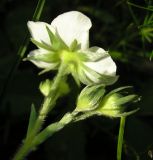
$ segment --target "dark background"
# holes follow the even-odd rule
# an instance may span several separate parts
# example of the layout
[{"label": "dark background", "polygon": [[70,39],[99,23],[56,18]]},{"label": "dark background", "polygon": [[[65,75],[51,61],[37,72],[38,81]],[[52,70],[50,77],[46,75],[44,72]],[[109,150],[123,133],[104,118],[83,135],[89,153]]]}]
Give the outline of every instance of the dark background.
[{"label": "dark background", "polygon": [[[47,0],[40,20],[49,23],[58,15],[66,11],[75,10],[81,11],[91,18],[93,25],[90,34],[90,46],[98,46],[108,50],[118,67],[117,75],[120,75],[119,81],[107,89],[110,90],[121,86],[130,85],[134,86],[134,92],[142,97],[141,101],[134,106],[139,107],[140,111],[127,119],[125,134],[125,144],[123,150],[123,160],[147,160],[151,159],[153,152],[153,64],[152,60],[153,50],[153,39],[151,35],[153,31],[148,32],[149,28],[153,28],[153,17],[149,22],[145,20],[147,16],[150,17],[153,13],[153,4],[152,0],[131,0],[132,3],[148,8],[149,10],[143,9],[129,5],[126,0],[109,0],[105,1],[101,0]],[[25,62],[21,61],[14,73],[12,78],[8,77],[12,67],[16,62],[17,56],[17,52],[28,31],[27,28],[27,21],[31,19],[38,0],[0,0],[0,160],[9,160],[16,151],[25,135],[28,123],[28,119],[30,112],[31,103],[34,103],[38,111],[43,98],[38,89],[39,82],[49,77],[52,78],[56,73],[48,73],[38,77],[39,69],[29,62]],[[27,157],[28,160],[116,160],[116,155],[117,138],[119,123],[119,119],[112,119],[104,117],[93,117],[84,121],[68,126],[45,142],[34,152]],[[69,80],[72,93],[58,101],[57,106],[49,116],[46,121],[46,125],[59,119],[65,112],[73,109],[77,95],[81,88],[78,88],[70,76]],[[34,48],[31,42],[25,56]],[[11,82],[6,86],[9,78]]]}]

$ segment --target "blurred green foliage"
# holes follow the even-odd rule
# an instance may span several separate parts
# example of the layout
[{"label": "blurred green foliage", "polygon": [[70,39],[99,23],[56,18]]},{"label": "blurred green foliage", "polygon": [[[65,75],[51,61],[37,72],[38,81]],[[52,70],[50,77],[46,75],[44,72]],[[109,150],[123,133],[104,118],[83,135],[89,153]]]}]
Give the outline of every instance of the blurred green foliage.
[{"label": "blurred green foliage", "polygon": [[[138,113],[128,118],[125,133],[124,155],[123,160],[139,159],[144,160],[150,159],[153,152],[153,73],[153,63],[152,59],[153,53],[153,0],[109,0],[105,1],[99,0],[46,0],[46,3],[41,20],[49,23],[58,15],[64,12],[72,10],[77,10],[82,12],[89,16],[93,22],[93,26],[90,33],[90,42],[91,46],[97,45],[109,51],[109,52],[117,64],[118,68],[119,81],[114,85],[106,89],[110,90],[119,86],[132,85],[135,89],[135,93],[142,96],[142,100],[136,107],[141,108]],[[26,22],[31,19],[38,0],[0,0],[0,54],[0,131],[0,145],[1,155],[0,159],[10,159],[18,147],[23,137],[25,136],[31,104],[34,103],[38,111],[43,97],[38,91],[39,83],[47,78],[52,78],[55,73],[49,73],[38,76],[39,71],[35,66],[28,62],[21,62],[10,83],[5,94],[3,93],[8,75],[17,57],[17,51],[27,32]],[[67,127],[49,139],[26,159],[31,160],[97,160],[101,159],[106,160],[116,160],[116,149],[119,120],[114,120],[102,117],[94,117],[84,121]],[[60,118],[66,111],[71,110],[75,103],[77,95],[80,90],[70,76],[68,80],[70,82],[71,94],[59,100],[56,107],[46,120],[46,124],[53,122]],[[31,43],[26,54],[35,47]]]}]

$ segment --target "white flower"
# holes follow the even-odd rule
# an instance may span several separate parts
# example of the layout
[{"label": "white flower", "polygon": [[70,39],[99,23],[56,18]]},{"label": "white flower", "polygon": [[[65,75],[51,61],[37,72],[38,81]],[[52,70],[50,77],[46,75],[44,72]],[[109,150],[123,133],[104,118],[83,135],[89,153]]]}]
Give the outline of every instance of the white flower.
[{"label": "white flower", "polygon": [[71,11],[62,14],[58,16],[52,21],[51,25],[43,22],[36,22],[28,21],[28,27],[31,33],[32,37],[32,42],[37,45],[38,49],[31,51],[27,58],[29,60],[39,67],[45,69],[44,71],[48,71],[54,69],[58,69],[58,67],[63,61],[68,64],[68,68],[67,73],[71,73],[75,79],[77,83],[81,82],[85,84],[102,83],[106,85],[112,84],[117,80],[116,71],[116,66],[109,54],[104,49],[97,47],[93,47],[89,48],[89,31],[92,25],[89,18],[83,14],[77,11]]}]

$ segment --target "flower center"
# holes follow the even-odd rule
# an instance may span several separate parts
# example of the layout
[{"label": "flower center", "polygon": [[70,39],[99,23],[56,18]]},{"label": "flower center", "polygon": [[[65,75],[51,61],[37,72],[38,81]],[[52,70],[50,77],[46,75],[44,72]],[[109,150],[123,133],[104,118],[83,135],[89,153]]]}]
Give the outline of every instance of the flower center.
[{"label": "flower center", "polygon": [[68,50],[62,50],[59,55],[59,57],[63,63],[64,62],[66,64],[77,67],[77,66],[82,64],[83,61],[86,61],[87,58],[85,54],[79,52],[75,52]]},{"label": "flower center", "polygon": [[68,50],[63,50],[62,52],[61,50],[60,57],[60,58],[64,63],[69,64],[75,64],[79,63],[80,59],[78,54],[76,52],[66,51]]}]

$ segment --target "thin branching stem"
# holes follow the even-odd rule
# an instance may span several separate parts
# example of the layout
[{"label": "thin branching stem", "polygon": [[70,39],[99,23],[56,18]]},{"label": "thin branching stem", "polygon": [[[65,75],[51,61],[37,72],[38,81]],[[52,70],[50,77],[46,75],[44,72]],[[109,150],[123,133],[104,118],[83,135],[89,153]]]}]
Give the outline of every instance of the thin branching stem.
[{"label": "thin branching stem", "polygon": [[132,3],[128,2],[127,2],[130,13],[132,17],[137,28],[138,28],[139,24],[139,23],[132,9],[130,4]]},{"label": "thin branching stem", "polygon": [[135,7],[141,9],[147,10],[152,12],[153,10],[152,8],[149,8],[145,7],[132,3],[128,1],[127,0],[128,5],[130,5]]},{"label": "thin branching stem", "polygon": [[[17,53],[17,56],[11,67],[6,79],[6,80],[3,86],[4,86],[3,88],[0,96],[1,102],[0,101],[1,105],[2,105],[6,95],[7,91],[9,87],[9,85],[11,82],[15,72],[16,72],[17,68],[25,54],[26,51],[29,44],[29,33],[26,33],[26,35],[23,42],[22,43]],[[32,18],[33,21],[37,21],[39,20],[43,10],[44,6],[46,0],[39,0],[35,10],[34,14]]]}]

